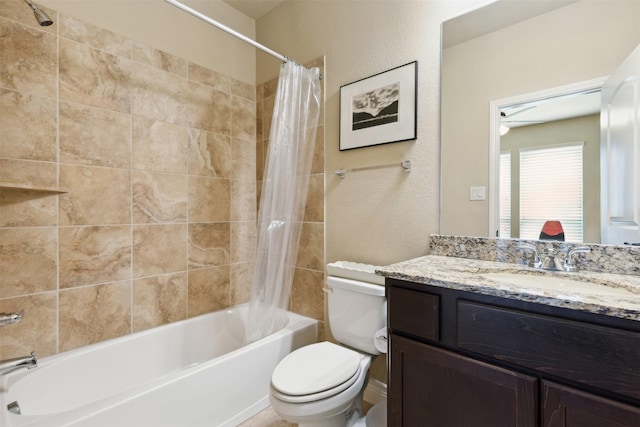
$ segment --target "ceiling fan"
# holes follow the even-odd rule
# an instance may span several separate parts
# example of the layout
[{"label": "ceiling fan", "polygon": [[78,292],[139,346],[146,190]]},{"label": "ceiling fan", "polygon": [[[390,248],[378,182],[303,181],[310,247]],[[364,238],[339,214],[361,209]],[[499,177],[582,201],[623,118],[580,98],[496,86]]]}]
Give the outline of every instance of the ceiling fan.
[{"label": "ceiling fan", "polygon": [[533,124],[540,123],[544,122],[540,120],[507,120],[514,116],[537,107],[536,105],[531,105],[520,109],[512,113],[507,114],[503,111],[500,112],[501,116],[501,123],[506,125],[510,123],[512,124],[521,123],[529,123]]},{"label": "ceiling fan", "polygon": [[500,136],[504,136],[508,132],[510,128],[518,126],[523,126],[544,123],[544,120],[508,120],[509,118],[514,116],[520,114],[537,107],[537,105],[530,105],[515,111],[512,113],[508,114],[503,111],[500,111]]},{"label": "ceiling fan", "polygon": [[511,127],[520,126],[524,126],[528,124],[534,124],[543,123],[542,121],[520,120],[507,120],[511,117],[529,110],[536,108],[536,105],[530,105],[508,114],[503,111],[500,112],[501,117],[500,130],[500,136],[504,136],[509,131]]}]

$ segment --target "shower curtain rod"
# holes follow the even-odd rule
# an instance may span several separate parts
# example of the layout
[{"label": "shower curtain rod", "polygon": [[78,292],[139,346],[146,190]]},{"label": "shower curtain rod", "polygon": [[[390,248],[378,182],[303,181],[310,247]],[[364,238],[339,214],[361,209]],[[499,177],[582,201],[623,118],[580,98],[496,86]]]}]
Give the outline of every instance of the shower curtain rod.
[{"label": "shower curtain rod", "polygon": [[191,8],[175,0],[165,0],[165,1],[182,10],[232,35],[273,56],[279,59],[283,62],[287,62],[289,60],[293,61],[292,59],[276,52],[269,48],[226,26]]}]

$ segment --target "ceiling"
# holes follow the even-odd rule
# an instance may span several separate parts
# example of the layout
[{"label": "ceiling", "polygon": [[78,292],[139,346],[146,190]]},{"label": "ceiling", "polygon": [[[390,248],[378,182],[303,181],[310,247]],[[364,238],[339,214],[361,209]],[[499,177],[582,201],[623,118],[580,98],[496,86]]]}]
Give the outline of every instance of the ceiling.
[{"label": "ceiling", "polygon": [[500,0],[492,3],[445,22],[442,28],[442,49],[453,46],[508,26],[560,8],[576,1],[577,0],[548,0],[542,1],[520,0]]},{"label": "ceiling", "polygon": [[285,0],[221,0],[253,19],[256,20]]},{"label": "ceiling", "polygon": [[508,127],[516,127],[544,123],[552,121],[584,116],[599,113],[601,106],[601,94],[599,89],[540,100],[501,108],[501,112],[505,114],[501,122]]}]

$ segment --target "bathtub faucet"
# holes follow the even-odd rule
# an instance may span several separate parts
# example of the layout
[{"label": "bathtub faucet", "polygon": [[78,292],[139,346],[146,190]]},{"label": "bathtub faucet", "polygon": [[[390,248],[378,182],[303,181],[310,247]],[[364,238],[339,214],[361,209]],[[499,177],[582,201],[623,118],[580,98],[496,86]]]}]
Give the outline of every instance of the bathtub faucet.
[{"label": "bathtub faucet", "polygon": [[0,314],[0,327],[16,323],[20,321],[23,317],[24,315],[24,311],[19,311],[21,312],[1,313]]},{"label": "bathtub faucet", "polygon": [[33,369],[31,368],[37,367],[37,360],[35,352],[31,352],[30,356],[21,357],[10,359],[0,361],[0,375],[5,375],[22,368]]}]

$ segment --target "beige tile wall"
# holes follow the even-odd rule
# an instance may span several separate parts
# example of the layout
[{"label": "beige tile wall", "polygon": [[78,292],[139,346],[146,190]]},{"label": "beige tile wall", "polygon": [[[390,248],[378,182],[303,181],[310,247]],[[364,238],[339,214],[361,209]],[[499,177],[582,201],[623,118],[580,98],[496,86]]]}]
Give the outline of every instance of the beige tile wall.
[{"label": "beige tile wall", "polygon": [[[304,219],[290,302],[290,310],[321,321],[320,326],[320,340],[324,339],[325,300],[323,291],[325,276],[324,208],[325,192],[324,151],[324,108],[321,108],[310,180]],[[257,138],[256,155],[257,159],[256,172],[258,183],[258,191],[261,187],[268,147],[270,128],[277,87],[277,78],[257,87]],[[324,56],[304,65],[308,67],[319,67],[324,76]]]},{"label": "beige tile wall", "polygon": [[[19,0],[0,0],[0,180],[6,185],[0,189],[0,312],[25,310],[22,322],[0,329],[0,360],[34,351],[42,357],[247,301],[255,246],[256,197],[256,88],[137,42],[47,9],[55,24],[49,27],[38,27],[30,10]],[[311,248],[301,259],[302,288],[314,288],[313,297],[295,295],[293,307],[321,319],[319,307],[307,308],[306,301],[322,299],[313,277],[322,275],[322,253],[316,233],[322,226],[316,205],[304,236]],[[65,193],[7,188],[7,184],[48,189],[64,188]]]}]

